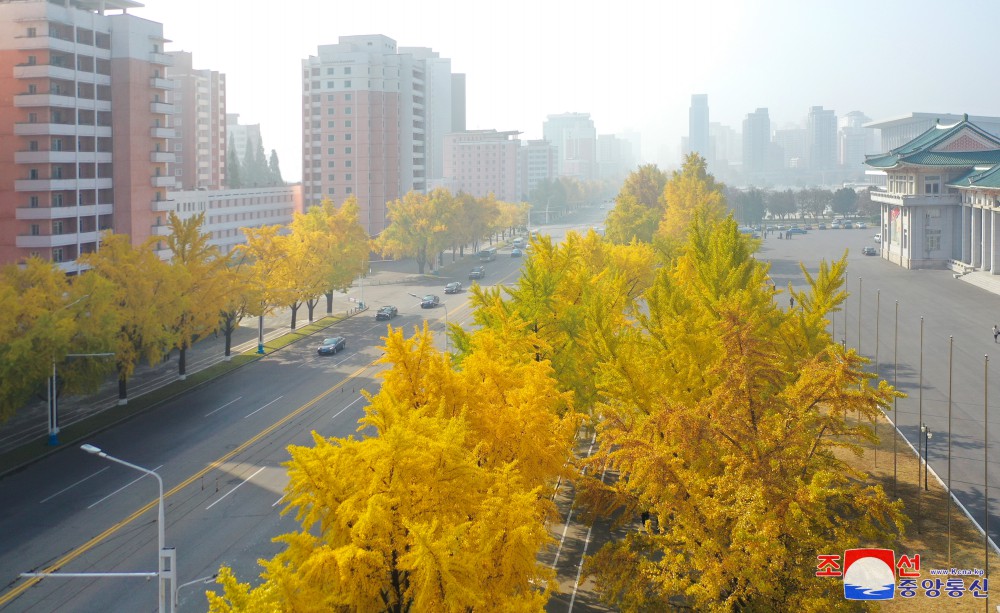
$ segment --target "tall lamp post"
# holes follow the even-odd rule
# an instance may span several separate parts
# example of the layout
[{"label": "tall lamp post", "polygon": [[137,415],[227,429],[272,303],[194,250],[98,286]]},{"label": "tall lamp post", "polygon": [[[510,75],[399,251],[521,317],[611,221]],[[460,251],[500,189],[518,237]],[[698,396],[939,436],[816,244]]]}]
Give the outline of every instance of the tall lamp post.
[{"label": "tall lamp post", "polygon": [[[48,419],[48,444],[51,446],[59,445],[58,436],[59,432],[58,411],[57,368],[55,356],[53,356],[52,365],[52,375],[49,381],[47,392],[49,412]],[[116,355],[112,352],[108,353],[81,353],[65,354],[64,358],[93,357],[108,357]]]},{"label": "tall lamp post", "polygon": [[176,550],[165,546],[164,496],[162,478],[154,471],[109,455],[96,446],[89,444],[82,444],[81,449],[102,458],[125,466],[154,477],[157,481],[159,489],[158,514],[157,522],[159,555],[158,560],[158,576],[159,590],[158,613],[174,613],[175,609],[176,561]]}]

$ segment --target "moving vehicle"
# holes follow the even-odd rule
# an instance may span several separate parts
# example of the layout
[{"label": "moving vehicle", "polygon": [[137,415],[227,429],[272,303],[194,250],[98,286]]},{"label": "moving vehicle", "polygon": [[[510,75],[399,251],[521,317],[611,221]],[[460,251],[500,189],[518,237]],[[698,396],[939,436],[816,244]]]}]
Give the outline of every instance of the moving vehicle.
[{"label": "moving vehicle", "polygon": [[496,260],[497,249],[492,247],[490,248],[485,248],[479,251],[479,260],[482,262],[488,262]]},{"label": "moving vehicle", "polygon": [[522,237],[517,237],[513,239],[512,243],[513,247],[518,248],[523,248],[525,244],[525,239]]},{"label": "moving vehicle", "polygon": [[874,242],[879,243],[881,243],[881,233],[877,233],[879,234],[875,234],[873,237]]},{"label": "moving vehicle", "polygon": [[485,277],[485,266],[476,266],[470,271],[469,275],[469,279],[481,279]]},{"label": "moving vehicle", "polygon": [[324,339],[321,345],[317,349],[317,353],[320,355],[333,355],[346,348],[346,339],[343,337],[333,337]]},{"label": "moving vehicle", "polygon": [[867,256],[873,256],[877,255],[877,252],[875,248],[870,246],[867,246],[863,248],[863,254]]},{"label": "moving vehicle", "polygon": [[789,235],[801,234],[805,234],[808,232],[804,229],[799,227],[792,227],[785,232]]},{"label": "moving vehicle", "polygon": [[511,252],[511,257],[516,258],[522,257],[522,253],[521,249],[515,247]]},{"label": "moving vehicle", "polygon": [[397,307],[390,305],[380,307],[376,313],[376,320],[389,320],[395,317],[398,313]]},{"label": "moving vehicle", "polygon": [[425,295],[422,299],[421,304],[421,308],[434,308],[440,304],[440,300],[438,296],[434,295]]},{"label": "moving vehicle", "polygon": [[461,292],[463,285],[459,282],[451,282],[446,285],[444,289],[444,294],[455,294]]}]

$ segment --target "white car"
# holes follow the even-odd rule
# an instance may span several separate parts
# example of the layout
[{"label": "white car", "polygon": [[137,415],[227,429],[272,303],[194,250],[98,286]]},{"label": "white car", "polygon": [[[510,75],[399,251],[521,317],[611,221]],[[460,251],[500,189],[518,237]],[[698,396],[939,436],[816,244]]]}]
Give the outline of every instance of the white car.
[{"label": "white car", "polygon": [[881,243],[881,233],[877,233],[879,234],[875,234],[873,237],[874,242],[879,243]]}]

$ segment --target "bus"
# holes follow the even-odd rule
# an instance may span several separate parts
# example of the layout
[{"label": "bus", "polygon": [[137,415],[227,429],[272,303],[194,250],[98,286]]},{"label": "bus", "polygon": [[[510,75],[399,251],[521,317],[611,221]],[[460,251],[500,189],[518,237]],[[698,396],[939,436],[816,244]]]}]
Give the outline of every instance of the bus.
[{"label": "bus", "polygon": [[479,251],[479,260],[482,262],[486,262],[495,261],[497,252],[496,248],[489,247],[491,248],[484,248]]}]

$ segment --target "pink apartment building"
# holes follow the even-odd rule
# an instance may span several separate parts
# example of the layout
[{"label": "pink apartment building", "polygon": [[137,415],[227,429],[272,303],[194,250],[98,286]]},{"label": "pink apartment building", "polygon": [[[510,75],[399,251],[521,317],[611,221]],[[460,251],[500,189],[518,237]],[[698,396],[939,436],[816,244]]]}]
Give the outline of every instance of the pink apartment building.
[{"label": "pink apartment building", "polygon": [[165,219],[167,192],[175,183],[166,170],[174,155],[168,150],[168,139],[174,136],[168,120],[173,110],[167,99],[171,85],[165,73],[173,58],[163,53],[162,25],[130,15],[127,11],[143,5],[130,0],[0,0],[0,133],[6,146],[0,148],[0,263],[18,262],[33,255],[59,263],[68,272],[76,271],[75,258],[97,248],[102,230],[130,234],[135,245],[147,239]]},{"label": "pink apartment building", "polygon": [[444,183],[453,193],[461,191],[480,198],[492,193],[499,201],[516,202],[522,200],[519,191],[519,154],[521,147],[517,131],[499,132],[492,130],[475,130],[449,134],[444,137]]},{"label": "pink apartment building", "polygon": [[222,189],[225,183],[225,169],[227,153],[226,84],[225,74],[211,70],[193,68],[193,54],[183,51],[172,51],[168,53],[174,61],[166,74],[173,84],[170,101],[175,110],[170,122],[177,136],[169,142],[175,160],[168,165],[168,173],[174,177],[176,190]]}]

